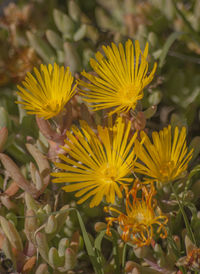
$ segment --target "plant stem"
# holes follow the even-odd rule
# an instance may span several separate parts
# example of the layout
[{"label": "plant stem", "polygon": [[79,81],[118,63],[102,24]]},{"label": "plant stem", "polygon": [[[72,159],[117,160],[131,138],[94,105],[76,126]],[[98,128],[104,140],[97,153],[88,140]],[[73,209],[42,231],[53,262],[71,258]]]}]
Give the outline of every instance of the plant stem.
[{"label": "plant stem", "polygon": [[196,241],[192,230],[187,217],[183,207],[182,203],[179,198],[174,187],[172,183],[171,182],[171,187],[174,194],[178,203],[179,207],[183,217],[185,224],[188,235],[191,241],[196,245]]},{"label": "plant stem", "polygon": [[[167,239],[168,239],[170,246],[171,244],[171,248],[172,248],[177,260],[181,257],[180,251],[179,251],[173,238],[169,227],[168,231],[168,235]],[[180,271],[182,271],[182,274],[187,274],[187,272],[184,266],[179,266]]]}]

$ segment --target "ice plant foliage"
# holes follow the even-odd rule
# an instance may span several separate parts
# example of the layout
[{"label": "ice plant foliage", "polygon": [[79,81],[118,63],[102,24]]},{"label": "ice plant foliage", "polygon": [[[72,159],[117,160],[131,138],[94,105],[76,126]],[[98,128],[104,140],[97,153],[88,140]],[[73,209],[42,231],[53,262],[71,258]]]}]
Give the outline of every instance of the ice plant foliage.
[{"label": "ice plant foliage", "polygon": [[26,78],[22,83],[24,87],[18,86],[19,91],[17,93],[23,101],[17,101],[16,103],[22,104],[25,110],[26,109],[28,114],[34,114],[45,119],[48,119],[58,115],[63,109],[66,104],[74,94],[76,87],[76,83],[72,88],[73,80],[74,80],[68,66],[66,69],[62,66],[63,67],[59,67],[55,62],[53,67],[50,63],[48,66],[41,64],[40,71],[36,68],[34,68],[35,76],[28,72]]},{"label": "ice plant foliage", "polygon": [[[126,198],[125,202],[126,208],[126,213],[121,212],[115,208],[111,207],[106,207],[103,209],[107,212],[113,212],[118,214],[118,217],[107,217],[107,234],[111,236],[110,228],[114,222],[118,224],[122,232],[121,238],[126,242],[129,242],[139,247],[149,245],[155,234],[156,235],[166,239],[167,233],[165,226],[168,222],[168,218],[164,215],[160,215],[160,209],[158,213],[154,210],[157,208],[156,200],[152,198],[155,194],[155,189],[152,183],[149,187],[143,184],[136,180],[133,187],[129,192],[127,188],[125,188],[126,194]],[[137,197],[139,192],[141,197]],[[154,227],[158,227],[155,231]]]},{"label": "ice plant foliage", "polygon": [[93,196],[89,206],[92,207],[97,206],[102,200],[105,195],[107,203],[114,203],[116,194],[120,198],[122,198],[122,193],[119,186],[133,181],[129,177],[135,161],[135,155],[133,145],[138,133],[136,133],[129,139],[131,124],[130,122],[126,125],[121,118],[118,118],[115,124],[111,127],[106,127],[98,126],[96,135],[90,127],[84,122],[80,122],[81,129],[79,129],[75,126],[72,127],[72,132],[67,131],[67,138],[65,141],[68,147],[69,148],[64,148],[68,155],[58,155],[65,163],[54,163],[58,167],[64,171],[51,174],[57,178],[52,181],[55,183],[61,183],[65,182],[70,183],[62,188],[67,192],[78,191],[75,197],[82,197],[77,203],[81,203]]},{"label": "ice plant foliage", "polygon": [[118,48],[113,42],[111,46],[102,46],[105,56],[99,52],[96,53],[96,60],[92,59],[90,60],[90,64],[97,76],[87,73],[83,70],[82,75],[89,81],[80,80],[81,94],[85,97],[85,101],[95,110],[110,108],[114,108],[114,110],[110,112],[110,114],[124,112],[134,109],[138,101],[143,98],[143,90],[152,80],[156,70],[157,64],[155,63],[151,72],[148,76],[147,74],[148,70],[148,63],[147,59],[148,53],[148,42],[142,54],[139,43],[136,39],[134,46],[131,40],[128,40],[125,45],[125,49],[120,42]]},{"label": "ice plant foliage", "polygon": [[187,169],[188,164],[192,157],[192,149],[189,153],[186,143],[186,129],[184,126],[180,131],[177,126],[172,137],[172,132],[170,124],[168,127],[158,132],[153,132],[152,134],[153,144],[145,132],[141,132],[141,137],[144,141],[143,145],[138,143],[136,145],[138,149],[137,154],[138,158],[143,162],[136,162],[135,172],[137,172],[147,176],[158,182],[163,183],[167,183],[176,179]]}]

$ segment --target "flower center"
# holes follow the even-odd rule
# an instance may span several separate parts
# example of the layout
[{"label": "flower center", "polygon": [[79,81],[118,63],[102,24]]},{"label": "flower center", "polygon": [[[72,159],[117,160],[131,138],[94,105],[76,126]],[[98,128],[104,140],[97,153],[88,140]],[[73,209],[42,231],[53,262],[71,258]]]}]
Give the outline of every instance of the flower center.
[{"label": "flower center", "polygon": [[57,113],[60,111],[60,107],[58,103],[55,101],[49,101],[44,105],[44,109],[48,112]]},{"label": "flower center", "polygon": [[107,166],[102,167],[100,172],[101,174],[101,178],[103,181],[107,183],[111,183],[115,182],[117,175],[117,171],[115,167],[113,166],[109,166],[109,164],[105,165]]},{"label": "flower center", "polygon": [[176,167],[174,161],[164,161],[163,164],[162,162],[159,170],[161,177],[161,179],[163,182],[168,181],[172,178],[173,178],[174,172]]},{"label": "flower center", "polygon": [[122,87],[119,93],[120,94],[120,98],[123,102],[124,103],[129,104],[133,105],[132,104],[138,100],[138,96],[142,88],[141,85],[140,85],[133,83],[131,84],[130,84],[126,86]]},{"label": "flower center", "polygon": [[126,90],[126,95],[127,99],[132,99],[135,95],[136,91],[136,87],[133,85],[131,85],[127,87]]},{"label": "flower center", "polygon": [[147,207],[146,202],[142,201],[143,202],[137,202],[134,208],[129,217],[129,223],[134,224],[141,224],[148,225],[152,223],[153,216],[152,214],[152,210],[151,210]]}]

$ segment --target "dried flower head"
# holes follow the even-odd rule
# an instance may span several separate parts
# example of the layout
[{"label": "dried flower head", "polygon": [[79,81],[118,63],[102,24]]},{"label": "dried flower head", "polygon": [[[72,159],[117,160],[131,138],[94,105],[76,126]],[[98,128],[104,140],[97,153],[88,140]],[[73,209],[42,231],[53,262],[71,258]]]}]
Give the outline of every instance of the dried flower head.
[{"label": "dried flower head", "polygon": [[188,269],[195,271],[198,271],[200,268],[200,248],[195,248],[191,250],[187,255],[188,256],[181,257],[176,264],[178,266],[184,266]]},{"label": "dried flower head", "polygon": [[150,140],[145,132],[141,132],[141,137],[144,141],[142,145],[137,142],[137,156],[142,162],[136,162],[135,172],[137,172],[152,178],[156,181],[163,183],[167,183],[176,179],[187,169],[188,164],[192,157],[192,149],[189,153],[186,143],[186,129],[187,128],[183,127],[180,132],[177,126],[174,132],[174,136],[172,137],[171,127],[170,125],[166,128],[165,128],[159,132],[153,132],[152,134],[153,144]]},{"label": "dried flower head", "polygon": [[27,73],[33,69],[33,67],[41,63],[39,57],[38,59],[36,52],[32,49],[34,48],[28,48],[24,47],[12,52],[12,55],[8,57],[4,60],[4,69],[6,69],[8,76],[16,83],[18,83],[22,81],[25,77]]},{"label": "dried flower head", "polygon": [[[125,202],[126,206],[126,213],[121,212],[115,208],[111,207],[106,207],[103,209],[107,212],[114,212],[120,215],[117,217],[106,217],[107,225],[107,234],[111,235],[110,228],[115,221],[119,226],[122,231],[122,238],[125,242],[129,242],[139,247],[149,245],[154,235],[158,235],[162,238],[166,238],[167,232],[165,226],[168,222],[168,218],[164,215],[160,215],[160,211],[156,212],[157,205],[156,200],[152,198],[155,194],[155,188],[151,182],[149,189],[147,185],[142,185],[137,179],[129,192],[127,188],[125,188],[126,194],[126,198]],[[157,226],[156,233],[153,228]],[[137,196],[139,192],[142,196],[138,197]]]},{"label": "dried flower head", "polygon": [[22,104],[25,110],[26,109],[28,114],[34,114],[45,119],[49,119],[53,117],[58,115],[63,109],[66,104],[74,94],[76,88],[76,84],[72,88],[73,81],[74,79],[71,74],[69,67],[65,70],[63,66],[61,67],[54,63],[54,67],[50,63],[48,66],[41,64],[39,73],[38,68],[34,68],[34,70],[36,77],[35,77],[30,73],[28,71],[25,81],[21,82],[26,89],[18,85],[19,92],[16,93],[21,97],[23,101],[16,101],[16,103]]},{"label": "dried flower head", "polygon": [[93,196],[89,206],[92,207],[99,205],[105,195],[107,203],[115,203],[115,195],[122,199],[122,194],[120,189],[120,185],[123,185],[132,181],[132,180],[129,176],[133,167],[135,156],[133,145],[138,133],[135,133],[129,140],[131,125],[130,121],[126,126],[121,117],[119,117],[114,125],[110,127],[105,127],[97,126],[97,136],[85,121],[80,122],[81,127],[80,129],[75,126],[72,127],[72,132],[67,132],[68,139],[64,141],[67,144],[68,148],[63,147],[69,156],[59,155],[59,157],[66,163],[54,163],[57,167],[65,171],[51,174],[57,178],[52,181],[55,183],[61,183],[65,182],[70,183],[62,188],[67,192],[78,191],[75,196],[78,197],[83,197],[77,203],[81,203]]},{"label": "dried flower head", "polygon": [[110,116],[114,113],[127,112],[131,109],[135,109],[138,100],[143,99],[143,90],[153,79],[157,64],[155,63],[151,72],[147,77],[148,67],[148,63],[147,59],[148,51],[148,42],[146,45],[144,52],[142,53],[139,43],[136,39],[135,44],[135,48],[131,40],[128,40],[125,45],[125,50],[121,42],[118,47],[112,42],[112,46],[102,47],[106,57],[101,53],[97,51],[96,56],[97,61],[93,59],[90,60],[91,66],[98,76],[93,75],[84,71],[81,73],[89,82],[82,80],[79,83],[81,87],[81,93],[92,108],[95,110],[110,108],[114,108],[114,110],[110,112]]}]

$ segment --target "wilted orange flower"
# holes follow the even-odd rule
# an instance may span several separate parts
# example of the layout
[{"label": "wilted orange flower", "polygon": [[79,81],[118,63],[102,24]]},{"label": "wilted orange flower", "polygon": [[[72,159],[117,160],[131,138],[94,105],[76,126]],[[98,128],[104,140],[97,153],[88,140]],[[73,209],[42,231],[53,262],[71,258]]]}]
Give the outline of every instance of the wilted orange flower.
[{"label": "wilted orange flower", "polygon": [[178,266],[184,266],[189,269],[194,271],[198,271],[200,268],[200,248],[195,248],[193,249],[189,252],[188,252],[187,256],[181,257],[176,264]]},{"label": "wilted orange flower", "polygon": [[[127,188],[125,188],[126,194],[126,214],[121,212],[113,207],[105,207],[104,209],[107,213],[109,211],[118,213],[120,215],[117,217],[110,217],[106,218],[107,222],[107,234],[111,235],[110,228],[115,221],[119,225],[122,232],[122,239],[126,242],[130,242],[135,245],[139,247],[149,245],[155,233],[162,238],[166,238],[167,232],[165,226],[168,222],[168,218],[161,214],[160,210],[155,210],[157,205],[156,200],[152,198],[156,192],[152,182],[149,186],[141,184],[138,180],[136,180],[133,187],[129,192]],[[141,196],[137,198],[137,194],[141,191]],[[153,228],[157,226],[156,233]]]}]

